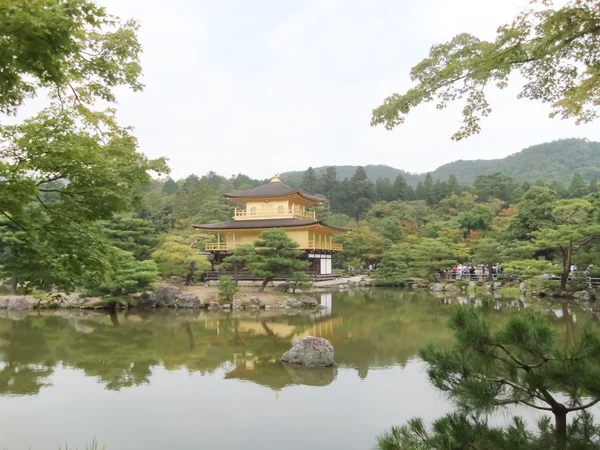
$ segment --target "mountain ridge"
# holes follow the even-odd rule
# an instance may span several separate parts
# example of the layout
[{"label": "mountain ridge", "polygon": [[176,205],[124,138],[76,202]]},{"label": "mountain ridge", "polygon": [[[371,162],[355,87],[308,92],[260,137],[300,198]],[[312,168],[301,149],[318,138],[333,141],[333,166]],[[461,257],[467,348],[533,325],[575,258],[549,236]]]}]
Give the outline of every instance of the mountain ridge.
[{"label": "mountain ridge", "polygon": [[[556,180],[566,186],[570,182],[575,171],[579,172],[587,182],[600,179],[600,142],[590,141],[586,139],[570,138],[534,145],[502,158],[470,160],[459,160],[442,165],[433,171],[429,172],[434,180],[447,180],[453,173],[461,184],[472,184],[479,175],[499,172],[512,178],[518,182],[543,180],[546,184]],[[369,179],[374,182],[379,178],[388,178],[393,182],[398,175],[402,175],[408,184],[415,186],[424,179],[427,173],[416,174],[383,164],[362,166]],[[354,164],[314,167],[317,177],[329,167],[335,167],[338,179],[350,178],[359,166]],[[305,171],[291,171],[280,174],[284,182],[295,185],[300,185]]]}]

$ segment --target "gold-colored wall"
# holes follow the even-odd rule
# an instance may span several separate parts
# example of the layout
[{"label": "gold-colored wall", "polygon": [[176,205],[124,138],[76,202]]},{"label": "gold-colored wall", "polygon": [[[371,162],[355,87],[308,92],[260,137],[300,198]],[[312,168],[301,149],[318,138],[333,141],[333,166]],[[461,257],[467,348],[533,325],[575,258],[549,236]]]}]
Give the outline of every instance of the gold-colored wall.
[{"label": "gold-colored wall", "polygon": [[[315,228],[311,229],[295,229],[285,229],[287,235],[299,244],[301,248],[311,248],[316,247],[311,243],[331,244],[333,241],[333,234],[325,232],[319,231]],[[239,230],[234,232],[227,232],[226,237],[228,246],[235,246],[245,244],[251,244],[255,241],[262,230]],[[318,248],[323,248],[324,246],[315,245]]]}]

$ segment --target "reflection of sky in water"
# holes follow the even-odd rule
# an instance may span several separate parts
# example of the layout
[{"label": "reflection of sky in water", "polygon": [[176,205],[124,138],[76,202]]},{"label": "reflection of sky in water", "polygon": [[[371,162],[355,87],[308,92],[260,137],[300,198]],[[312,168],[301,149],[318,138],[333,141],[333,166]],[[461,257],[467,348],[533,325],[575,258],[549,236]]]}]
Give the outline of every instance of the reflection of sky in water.
[{"label": "reflection of sky in water", "polygon": [[204,448],[209,449],[367,449],[372,447],[375,435],[393,424],[401,423],[416,415],[442,414],[450,409],[447,402],[429,388],[420,363],[412,361],[404,369],[399,367],[371,372],[366,380],[361,380],[353,370],[341,369],[334,383],[325,387],[293,386],[277,393],[252,383],[223,379],[224,373],[221,369],[208,377],[182,370],[168,371],[158,367],[154,370],[149,384],[125,389],[118,392],[108,391],[94,379],[85,376],[82,371],[60,368],[52,377],[53,388],[44,389],[38,396],[25,401],[17,396],[0,400],[0,420],[4,431],[0,437],[0,448],[15,449],[28,448],[30,443],[32,450],[54,448],[67,441],[70,447],[90,442],[94,436],[110,450],[146,449],[151,450]]},{"label": "reflection of sky in water", "polygon": [[[416,415],[430,420],[447,412],[451,406],[428,382],[417,352],[427,341],[441,346],[452,340],[446,325],[451,305],[482,302],[476,297],[436,297],[426,292],[354,290],[350,292],[316,295],[318,302],[326,307],[315,312],[235,311],[216,313],[189,311],[128,312],[118,315],[118,327],[107,315],[74,311],[62,316],[19,315],[18,320],[9,320],[0,310],[0,449],[38,449],[83,446],[95,437],[110,450],[189,448],[256,449],[358,449],[373,448],[375,435]],[[278,359],[294,337],[313,334],[328,338],[334,345],[338,367],[316,371],[280,364]],[[494,302],[493,317],[501,317],[525,306],[518,300]],[[563,309],[540,309],[554,314],[556,327],[564,327]],[[581,320],[585,325],[587,315],[581,314]],[[568,312],[575,322],[574,310]],[[31,395],[14,396],[25,391]]]}]

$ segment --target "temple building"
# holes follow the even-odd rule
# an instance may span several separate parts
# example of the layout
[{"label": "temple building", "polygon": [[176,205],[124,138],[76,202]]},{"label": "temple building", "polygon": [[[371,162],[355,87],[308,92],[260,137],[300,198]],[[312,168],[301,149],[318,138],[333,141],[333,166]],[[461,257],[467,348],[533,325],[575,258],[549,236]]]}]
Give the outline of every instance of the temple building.
[{"label": "temple building", "polygon": [[307,211],[307,207],[324,203],[325,198],[309,194],[297,189],[287,186],[276,176],[267,184],[251,189],[224,194],[227,199],[237,204],[232,221],[210,224],[193,225],[195,228],[216,234],[216,243],[206,243],[205,250],[213,255],[213,264],[219,263],[229,255],[236,246],[253,243],[262,231],[272,228],[282,228],[290,238],[297,242],[302,253],[299,257],[310,261],[309,271],[316,279],[332,275],[332,255],[342,250],[342,246],[333,242],[334,234],[350,231],[349,229],[330,226],[316,219],[315,211]]}]

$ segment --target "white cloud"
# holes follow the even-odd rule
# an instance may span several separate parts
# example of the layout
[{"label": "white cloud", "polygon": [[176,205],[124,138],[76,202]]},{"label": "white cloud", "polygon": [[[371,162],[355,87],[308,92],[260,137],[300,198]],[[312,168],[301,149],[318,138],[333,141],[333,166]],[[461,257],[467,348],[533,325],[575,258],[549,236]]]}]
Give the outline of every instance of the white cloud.
[{"label": "white cloud", "polygon": [[466,30],[490,38],[498,25],[509,20],[524,3],[518,0],[446,0],[396,1],[336,0],[295,2],[265,1],[213,1],[175,0],[169,3],[143,0],[103,0],[110,10],[121,16],[137,18],[142,24],[140,36],[145,51],[143,59],[146,89],[143,93],[120,92],[119,114],[122,121],[135,126],[142,150],[151,157],[168,155],[175,177],[215,170],[226,175],[241,172],[257,177],[267,177],[276,172],[328,164],[386,164],[411,171],[426,171],[456,159],[503,157],[530,145],[563,137],[579,136],[600,139],[599,132],[590,126],[576,127],[571,123],[547,119],[548,107],[516,99],[516,90],[492,94],[494,114],[483,122],[483,134],[456,144],[449,139],[460,123],[460,109],[456,107],[440,112],[428,106],[416,110],[402,127],[392,132],[369,126],[371,112],[389,93],[401,91],[410,85],[408,71],[434,44]]}]

